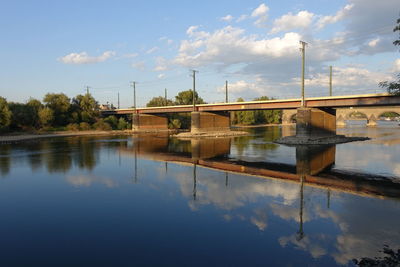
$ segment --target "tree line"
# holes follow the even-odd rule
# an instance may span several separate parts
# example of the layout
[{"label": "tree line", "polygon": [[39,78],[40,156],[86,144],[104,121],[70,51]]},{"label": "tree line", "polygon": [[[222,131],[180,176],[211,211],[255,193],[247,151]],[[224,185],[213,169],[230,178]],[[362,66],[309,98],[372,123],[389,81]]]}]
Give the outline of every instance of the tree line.
[{"label": "tree line", "polygon": [[62,93],[47,93],[42,102],[37,99],[31,98],[25,103],[7,102],[5,98],[0,97],[0,132],[15,131],[34,131],[41,130],[45,131],[58,130],[70,130],[74,131],[83,130],[108,130],[117,129],[122,130],[131,128],[129,122],[123,118],[118,119],[114,116],[110,116],[106,118],[101,118],[100,111],[98,103],[90,93],[83,95],[78,95],[71,99]]}]

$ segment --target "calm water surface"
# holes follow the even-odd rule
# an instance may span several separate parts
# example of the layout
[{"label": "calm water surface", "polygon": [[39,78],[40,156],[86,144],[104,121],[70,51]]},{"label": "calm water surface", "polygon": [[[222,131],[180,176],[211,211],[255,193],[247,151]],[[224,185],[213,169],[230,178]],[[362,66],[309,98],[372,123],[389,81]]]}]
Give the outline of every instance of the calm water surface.
[{"label": "calm water surface", "polygon": [[369,141],[357,142],[322,148],[300,148],[281,146],[271,141],[294,132],[290,127],[272,127],[248,129],[252,136],[196,141],[182,141],[161,136],[127,136],[58,138],[18,144],[0,146],[0,266],[125,266],[164,265],[211,266],[352,266],[352,259],[378,256],[384,244],[396,249],[400,247],[400,126],[384,122],[372,129],[356,123],[338,130],[341,134],[372,137]]}]

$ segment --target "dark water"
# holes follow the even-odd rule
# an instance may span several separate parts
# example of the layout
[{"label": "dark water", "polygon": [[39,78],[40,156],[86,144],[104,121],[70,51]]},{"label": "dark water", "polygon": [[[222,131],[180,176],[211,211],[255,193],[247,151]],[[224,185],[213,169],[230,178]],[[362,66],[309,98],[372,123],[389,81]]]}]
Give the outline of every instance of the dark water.
[{"label": "dark water", "polygon": [[384,244],[396,249],[400,247],[400,128],[395,124],[384,123],[374,128],[367,128],[358,123],[338,130],[341,134],[372,137],[369,141],[342,144],[335,147],[305,148],[286,147],[272,143],[276,138],[292,133],[293,129],[277,127],[249,129],[251,136],[197,141],[181,141],[160,136],[147,137],[141,136],[84,137],[58,138],[14,145],[0,145],[0,266],[134,266],[157,265],[212,266],[321,266],[352,265],[351,259],[378,256]]}]

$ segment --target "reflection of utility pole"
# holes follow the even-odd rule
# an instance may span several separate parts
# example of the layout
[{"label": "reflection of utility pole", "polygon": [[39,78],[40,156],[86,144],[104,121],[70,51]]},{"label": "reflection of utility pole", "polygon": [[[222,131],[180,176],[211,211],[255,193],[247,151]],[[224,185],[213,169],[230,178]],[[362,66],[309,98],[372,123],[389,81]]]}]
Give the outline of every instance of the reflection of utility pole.
[{"label": "reflection of utility pole", "polygon": [[193,104],[193,111],[195,111],[195,107],[196,103],[194,102],[196,102],[195,95],[196,90],[195,87],[196,83],[195,81],[196,77],[196,73],[198,73],[198,71],[194,70],[192,70],[193,74],[191,75],[193,78],[193,87],[192,96],[193,100],[192,98]]},{"label": "reflection of utility pole", "polygon": [[302,46],[300,49],[300,50],[302,53],[302,84],[301,89],[302,94],[301,92],[302,101],[301,99],[302,105],[300,106],[304,107],[305,105],[305,92],[304,88],[305,72],[305,47],[307,44],[306,42],[302,41],[300,41],[300,43]]},{"label": "reflection of utility pole", "polygon": [[[135,164],[134,168],[135,166],[134,175],[134,182],[137,183],[137,150],[138,148],[135,144],[134,151],[134,166]],[[137,143],[138,145],[138,142]]]},{"label": "reflection of utility pole", "polygon": [[304,183],[305,175],[301,175],[300,186],[300,208],[299,217],[300,221],[299,230],[297,233],[296,239],[299,241],[304,237],[303,224],[303,215],[304,197],[303,193],[304,187]]},{"label": "reflection of utility pole", "polygon": [[330,209],[330,203],[331,193],[329,188],[327,191],[327,208]]},{"label": "reflection of utility pole", "polygon": [[165,162],[165,172],[167,175],[168,169],[168,162]]},{"label": "reflection of utility pole", "polygon": [[194,164],[193,171],[193,200],[196,200],[197,188],[196,190],[197,183],[196,174],[196,170],[197,164]]},{"label": "reflection of utility pole", "polygon": [[228,187],[228,172],[225,172],[225,186]]}]

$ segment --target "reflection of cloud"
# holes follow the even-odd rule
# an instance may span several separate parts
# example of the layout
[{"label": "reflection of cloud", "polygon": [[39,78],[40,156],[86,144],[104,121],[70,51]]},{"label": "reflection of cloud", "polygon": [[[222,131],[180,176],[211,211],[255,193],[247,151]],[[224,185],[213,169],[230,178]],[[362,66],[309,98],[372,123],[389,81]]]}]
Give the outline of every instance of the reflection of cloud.
[{"label": "reflection of cloud", "polygon": [[70,176],[66,177],[66,181],[72,185],[78,187],[89,187],[93,184],[95,183],[99,183],[105,185],[110,188],[117,187],[119,183],[109,178],[107,178],[92,176],[78,175],[76,176]]},{"label": "reflection of cloud", "polygon": [[253,224],[257,226],[260,231],[264,231],[267,227],[267,210],[263,209],[259,209],[255,210],[255,216],[252,216],[250,220]]},{"label": "reflection of cloud", "polygon": [[290,242],[291,243],[297,248],[302,250],[307,251],[311,254],[313,258],[318,258],[326,254],[328,252],[322,246],[326,246],[327,240],[326,241],[326,236],[321,234],[316,236],[310,237],[311,236],[306,236],[300,240],[299,241],[296,237],[296,233],[292,235],[287,237],[283,237],[279,238],[279,244],[283,247],[287,246]]}]

